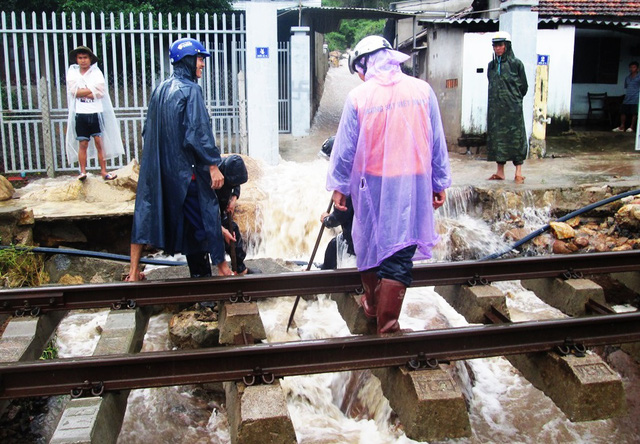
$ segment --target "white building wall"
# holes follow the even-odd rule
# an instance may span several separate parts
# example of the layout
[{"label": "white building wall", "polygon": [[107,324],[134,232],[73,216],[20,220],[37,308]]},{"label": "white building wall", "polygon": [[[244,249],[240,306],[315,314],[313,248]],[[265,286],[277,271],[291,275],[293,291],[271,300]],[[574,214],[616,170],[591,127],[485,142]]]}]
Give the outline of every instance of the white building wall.
[{"label": "white building wall", "polygon": [[439,28],[429,33],[428,44],[428,59],[426,80],[433,88],[437,96],[448,145],[452,148],[457,142],[457,136],[460,132],[460,117],[461,110],[460,93],[463,82],[462,80],[463,64],[460,57],[452,57],[452,54],[458,54],[463,45],[464,33],[461,28]]},{"label": "white building wall", "polygon": [[[481,134],[486,132],[486,120],[488,93],[487,67],[493,56],[491,40],[494,33],[466,33],[464,39],[463,60],[461,129],[463,134]],[[571,26],[563,26],[555,30],[539,30],[537,37],[537,54],[549,55],[549,67],[547,115],[554,119],[569,119],[571,111],[572,89],[573,52],[575,33],[575,28]],[[527,96],[533,97],[535,84],[535,76],[527,72],[527,80],[529,84],[529,92]],[[528,115],[525,111],[525,118],[529,119],[528,125],[532,124],[532,105]],[[518,54],[514,48],[517,58]]]},{"label": "white building wall", "polygon": [[311,63],[309,27],[291,27],[291,43],[290,47],[291,55],[291,126],[291,134],[296,137],[309,135],[311,118]]},{"label": "white building wall", "polygon": [[471,134],[478,135],[486,132],[486,127],[488,92],[487,67],[493,56],[491,40],[494,33],[465,33],[464,38],[463,59],[462,90],[462,101],[461,130],[462,134]]},{"label": "white building wall", "polygon": [[[246,42],[246,66],[247,98],[249,155],[263,160],[272,166],[279,162],[278,98],[278,72],[277,7],[273,4],[265,2],[248,2],[244,5],[246,10],[247,33]],[[269,55],[259,52],[265,48]]]},{"label": "white building wall", "polygon": [[572,92],[572,80],[575,30],[574,26],[561,26],[557,29],[553,30],[538,30],[538,54],[549,56],[549,75],[548,88],[547,115],[553,119],[570,119]]}]

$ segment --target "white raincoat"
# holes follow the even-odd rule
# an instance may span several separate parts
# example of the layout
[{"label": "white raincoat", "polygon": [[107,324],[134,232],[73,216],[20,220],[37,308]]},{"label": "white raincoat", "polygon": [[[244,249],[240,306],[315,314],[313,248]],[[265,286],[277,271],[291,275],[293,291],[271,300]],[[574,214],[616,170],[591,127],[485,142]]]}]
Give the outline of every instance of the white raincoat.
[{"label": "white raincoat", "polygon": [[[76,91],[81,88],[87,88],[91,90],[95,98],[101,100],[103,111],[99,115],[103,152],[105,160],[112,159],[124,154],[124,150],[119,125],[116,119],[110,99],[104,76],[97,64],[93,64],[85,74],[81,75],[79,65],[74,64],[69,67],[66,78],[68,103],[69,112],[68,117],[66,139],[66,150],[68,162],[73,163],[77,162],[79,145],[76,136],[75,120],[76,116]],[[95,158],[97,154],[94,139],[91,137],[87,153],[87,158]]]}]

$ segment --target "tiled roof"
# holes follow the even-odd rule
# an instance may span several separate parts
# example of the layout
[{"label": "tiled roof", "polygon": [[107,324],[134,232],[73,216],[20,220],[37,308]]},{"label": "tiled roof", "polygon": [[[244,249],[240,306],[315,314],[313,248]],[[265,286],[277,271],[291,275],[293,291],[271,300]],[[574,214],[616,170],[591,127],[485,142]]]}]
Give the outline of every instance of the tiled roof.
[{"label": "tiled roof", "polygon": [[535,8],[541,16],[550,16],[563,17],[568,16],[585,18],[590,16],[607,17],[611,17],[640,16],[640,0],[539,0],[539,6]]}]

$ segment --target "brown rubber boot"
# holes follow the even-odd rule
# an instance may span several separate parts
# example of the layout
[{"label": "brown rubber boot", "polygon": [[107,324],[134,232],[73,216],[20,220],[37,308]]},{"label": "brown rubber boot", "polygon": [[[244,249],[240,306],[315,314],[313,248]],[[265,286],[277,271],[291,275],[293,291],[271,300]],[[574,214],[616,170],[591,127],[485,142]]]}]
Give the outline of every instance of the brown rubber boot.
[{"label": "brown rubber boot", "polygon": [[388,279],[381,279],[376,290],[378,306],[377,307],[378,333],[393,333],[400,330],[400,326],[398,320],[400,314],[405,293],[407,287],[399,281]]},{"label": "brown rubber boot", "polygon": [[377,309],[377,300],[375,292],[379,279],[376,272],[369,271],[360,274],[364,292],[360,300],[362,306],[365,314],[369,320],[375,320]]}]

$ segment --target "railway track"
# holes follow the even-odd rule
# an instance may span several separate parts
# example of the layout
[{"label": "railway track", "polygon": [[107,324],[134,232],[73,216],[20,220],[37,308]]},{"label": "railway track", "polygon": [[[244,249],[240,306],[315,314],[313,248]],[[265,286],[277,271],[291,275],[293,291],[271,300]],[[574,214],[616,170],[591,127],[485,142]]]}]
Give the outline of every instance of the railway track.
[{"label": "railway track", "polygon": [[[33,362],[0,363],[0,399],[71,393],[75,396],[89,393],[95,395],[126,389],[236,380],[251,384],[257,382],[267,383],[284,376],[405,365],[411,368],[429,368],[445,361],[553,350],[571,347],[582,349],[589,346],[640,341],[640,312],[621,314],[605,314],[548,321],[514,323],[494,314],[492,319],[500,324],[405,333],[397,336],[372,336],[238,346],[187,351],[157,352]],[[222,278],[94,285],[46,287],[0,291],[1,312],[22,315],[36,315],[52,311],[104,307],[129,308],[172,303],[186,303],[207,300],[246,302],[263,298],[309,294],[355,292],[360,289],[359,275],[354,269],[330,272],[287,273],[276,275],[254,275],[236,279]],[[583,275],[635,271],[640,270],[640,251],[473,262],[419,265],[414,268],[414,286],[450,285],[454,284],[483,285],[496,281],[550,277],[576,278]]]},{"label": "railway track", "polygon": [[[331,271],[293,272],[269,275],[255,274],[233,279],[220,277],[201,279],[184,279],[91,285],[58,286],[5,290],[0,291],[0,313],[21,315],[26,314],[36,315],[50,311],[112,307],[116,309],[168,304],[192,303],[205,300],[214,301],[247,302],[265,298],[332,293],[356,292],[361,290],[360,274],[354,269]],[[463,284],[482,285],[497,281],[543,278],[550,277],[573,278],[591,274],[602,274],[640,270],[640,249],[622,252],[555,256],[483,261],[471,261],[418,265],[413,268],[413,287]]]}]

